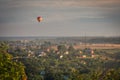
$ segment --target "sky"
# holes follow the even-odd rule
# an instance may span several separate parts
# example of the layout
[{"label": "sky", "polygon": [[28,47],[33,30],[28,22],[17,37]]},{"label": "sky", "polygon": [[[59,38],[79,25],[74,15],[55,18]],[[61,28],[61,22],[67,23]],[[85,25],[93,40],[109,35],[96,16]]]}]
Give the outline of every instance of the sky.
[{"label": "sky", "polygon": [[[0,0],[0,36],[86,36],[120,36],[120,0]],[[39,22],[37,21],[37,17],[42,15],[43,21]]]}]

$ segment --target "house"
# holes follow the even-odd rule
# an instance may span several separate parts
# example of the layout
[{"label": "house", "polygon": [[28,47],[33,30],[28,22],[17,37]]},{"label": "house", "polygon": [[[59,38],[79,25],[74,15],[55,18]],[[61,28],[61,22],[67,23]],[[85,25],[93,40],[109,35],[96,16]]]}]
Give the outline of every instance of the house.
[{"label": "house", "polygon": [[45,52],[41,52],[38,56],[40,57],[41,56],[46,56],[46,53]]},{"label": "house", "polygon": [[34,57],[35,56],[34,52],[30,51],[29,50],[28,57]]},{"label": "house", "polygon": [[63,58],[63,55],[60,55],[60,59]]},{"label": "house", "polygon": [[82,54],[82,51],[80,49],[79,53]]},{"label": "house", "polygon": [[65,54],[69,54],[69,51],[65,51],[64,55]]},{"label": "house", "polygon": [[90,50],[92,51],[89,53],[94,54],[94,50]]},{"label": "house", "polygon": [[84,55],[81,57],[85,58],[88,56]]},{"label": "house", "polygon": [[95,56],[96,55],[92,54],[91,57],[94,58]]}]

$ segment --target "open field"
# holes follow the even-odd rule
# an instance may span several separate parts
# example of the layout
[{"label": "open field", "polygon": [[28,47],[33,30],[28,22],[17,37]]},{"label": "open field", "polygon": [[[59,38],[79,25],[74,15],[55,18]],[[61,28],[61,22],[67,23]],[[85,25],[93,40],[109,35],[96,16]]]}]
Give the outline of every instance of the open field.
[{"label": "open field", "polygon": [[120,44],[78,44],[80,45],[75,45],[74,48],[77,49],[92,48],[90,49],[117,49],[115,48],[120,49]]},{"label": "open field", "polygon": [[[120,49],[120,44],[80,44],[78,45],[79,44],[72,46],[76,49],[83,49],[87,48],[96,49]],[[51,46],[52,49],[57,50],[57,46]],[[69,47],[68,45],[67,47]]]}]

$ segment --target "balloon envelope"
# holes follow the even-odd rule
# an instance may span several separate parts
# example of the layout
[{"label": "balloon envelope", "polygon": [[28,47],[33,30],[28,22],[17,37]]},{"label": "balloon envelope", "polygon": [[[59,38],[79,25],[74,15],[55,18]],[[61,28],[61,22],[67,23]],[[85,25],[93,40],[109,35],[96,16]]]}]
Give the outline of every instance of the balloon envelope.
[{"label": "balloon envelope", "polygon": [[43,20],[41,16],[37,17],[38,22],[41,22]]}]

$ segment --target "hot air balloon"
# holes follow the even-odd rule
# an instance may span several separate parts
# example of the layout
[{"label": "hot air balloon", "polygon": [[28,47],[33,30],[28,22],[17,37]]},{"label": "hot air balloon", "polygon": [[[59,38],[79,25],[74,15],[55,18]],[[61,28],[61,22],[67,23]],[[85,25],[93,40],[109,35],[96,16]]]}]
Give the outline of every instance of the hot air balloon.
[{"label": "hot air balloon", "polygon": [[38,17],[37,18],[38,22],[40,22],[44,19],[40,16]]}]

